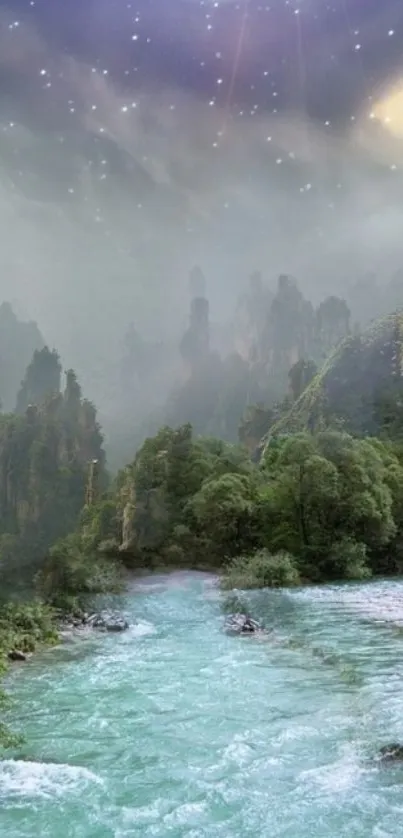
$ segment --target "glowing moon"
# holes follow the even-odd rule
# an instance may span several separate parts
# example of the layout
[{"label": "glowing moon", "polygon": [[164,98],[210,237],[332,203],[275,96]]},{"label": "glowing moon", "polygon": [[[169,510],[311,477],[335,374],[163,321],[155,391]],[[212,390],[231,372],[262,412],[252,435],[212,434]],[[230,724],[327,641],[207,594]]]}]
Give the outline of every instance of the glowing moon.
[{"label": "glowing moon", "polygon": [[396,137],[403,138],[403,79],[396,84],[396,82],[375,105],[372,110],[373,117],[381,122],[388,130],[392,134]]}]

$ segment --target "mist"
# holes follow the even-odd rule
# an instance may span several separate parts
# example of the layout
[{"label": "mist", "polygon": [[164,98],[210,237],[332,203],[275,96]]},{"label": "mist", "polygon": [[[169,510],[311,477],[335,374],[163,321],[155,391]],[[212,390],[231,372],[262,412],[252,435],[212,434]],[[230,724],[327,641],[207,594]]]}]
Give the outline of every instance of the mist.
[{"label": "mist", "polygon": [[[388,61],[379,62],[379,26],[394,34],[399,12],[393,2],[380,13],[369,11],[366,25],[355,38],[364,62],[350,85],[342,82],[343,56],[354,52],[351,28],[336,27],[330,51],[311,27],[317,3],[306,3],[298,41],[295,21],[278,20],[276,54],[267,59],[267,42],[274,43],[273,31],[254,24],[252,4],[224,3],[212,36],[223,45],[209,42],[207,26],[216,4],[205,3],[204,10],[189,0],[137,11],[111,3],[88,3],[74,18],[54,2],[54,12],[32,8],[22,15],[17,4],[2,8],[0,19],[0,216],[3,234],[0,300],[9,300],[20,318],[37,322],[46,342],[59,351],[64,368],[75,368],[86,395],[96,403],[108,437],[121,422],[133,428],[165,400],[184,374],[178,346],[189,322],[189,272],[195,264],[202,268],[217,341],[231,351],[227,331],[249,275],[257,269],[274,290],[279,273],[295,276],[304,295],[316,305],[329,294],[349,298],[350,288],[360,278],[373,272],[381,286],[403,267],[403,182],[401,166],[403,135],[385,115],[385,104],[399,81],[396,65],[397,35]],[[152,379],[142,381],[140,398],[122,397],[121,368],[130,323],[148,343],[165,346]],[[292,58],[292,72],[282,72],[281,48]],[[376,56],[377,75],[362,69],[369,56]],[[331,55],[339,68],[339,76],[324,73]],[[242,14],[249,14],[250,27],[240,43]],[[142,42],[138,62],[131,52],[137,38]],[[201,62],[207,67],[204,82],[195,73]],[[260,89],[266,73],[271,79],[264,97]]]}]

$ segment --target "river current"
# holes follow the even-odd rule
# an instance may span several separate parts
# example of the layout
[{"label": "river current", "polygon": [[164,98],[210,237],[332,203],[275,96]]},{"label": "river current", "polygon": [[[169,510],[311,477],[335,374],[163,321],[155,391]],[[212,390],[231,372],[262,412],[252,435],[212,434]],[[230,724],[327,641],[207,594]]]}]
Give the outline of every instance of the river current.
[{"label": "river current", "polygon": [[223,633],[222,598],[213,577],[197,574],[176,574],[134,581],[120,605],[133,626],[122,635],[94,635],[38,655],[28,663],[14,668],[7,683],[15,702],[9,721],[26,735],[25,746],[0,763],[0,834],[12,838],[313,838],[403,838],[403,766],[382,767],[372,759],[381,745],[403,739],[403,600],[403,583],[392,582],[304,589],[290,592],[260,592],[247,595],[253,614],[273,630],[269,637],[231,637]]}]

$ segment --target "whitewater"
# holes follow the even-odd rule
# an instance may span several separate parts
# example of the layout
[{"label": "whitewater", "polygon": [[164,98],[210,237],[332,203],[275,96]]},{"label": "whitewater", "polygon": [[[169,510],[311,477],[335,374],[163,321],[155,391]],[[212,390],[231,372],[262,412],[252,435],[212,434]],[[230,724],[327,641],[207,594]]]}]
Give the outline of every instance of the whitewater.
[{"label": "whitewater", "polygon": [[403,583],[398,581],[250,593],[244,596],[251,611],[269,630],[267,636],[232,637],[223,633],[224,601],[213,576],[194,573],[176,573],[133,580],[125,596],[114,602],[130,623],[130,630],[118,635],[90,634],[40,654],[27,663],[13,667],[6,685],[15,702],[7,720],[25,735],[25,744],[0,762],[0,834],[12,838],[242,838],[403,838],[403,765],[382,766],[373,758],[384,743],[403,741]]}]

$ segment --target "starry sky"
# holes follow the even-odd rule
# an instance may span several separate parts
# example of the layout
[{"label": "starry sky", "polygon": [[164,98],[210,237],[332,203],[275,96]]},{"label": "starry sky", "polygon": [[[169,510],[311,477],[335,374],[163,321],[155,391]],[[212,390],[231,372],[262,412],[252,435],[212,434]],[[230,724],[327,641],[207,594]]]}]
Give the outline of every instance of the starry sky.
[{"label": "starry sky", "polygon": [[105,329],[109,336],[109,352],[118,351],[120,336],[131,320],[140,319],[145,329],[163,334],[176,330],[185,317],[188,300],[183,298],[188,270],[197,262],[207,274],[209,296],[217,317],[223,317],[249,272],[259,267],[269,280],[280,272],[293,272],[317,298],[369,270],[392,271],[403,264],[403,5],[401,0],[93,0],[10,0],[0,3],[0,217],[4,234],[0,291],[26,316],[35,317],[46,334],[94,388],[105,367]]}]

